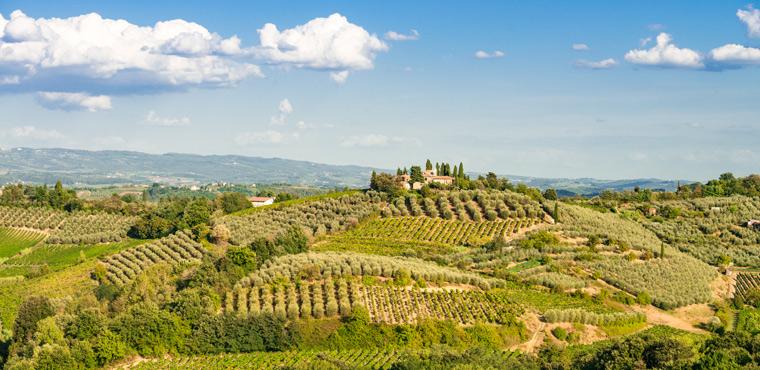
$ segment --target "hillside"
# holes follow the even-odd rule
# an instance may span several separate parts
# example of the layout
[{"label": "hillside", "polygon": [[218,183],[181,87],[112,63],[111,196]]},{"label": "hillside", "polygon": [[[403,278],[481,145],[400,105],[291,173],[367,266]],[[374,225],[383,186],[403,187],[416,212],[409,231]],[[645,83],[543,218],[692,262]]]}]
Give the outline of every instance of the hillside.
[{"label": "hillside", "polygon": [[52,184],[59,180],[66,184],[106,185],[113,184],[166,182],[171,183],[206,183],[219,182],[242,183],[278,183],[301,184],[326,187],[363,187],[367,185],[367,176],[373,169],[368,167],[331,165],[277,158],[266,158],[229,155],[200,155],[173,153],[155,154],[127,151],[94,151],[63,149],[44,149],[15,148],[0,151],[0,183],[25,182]]},{"label": "hillside", "polygon": [[[646,368],[668,367],[705,368],[715,352],[708,344],[719,339],[736,351],[747,351],[750,342],[734,340],[731,335],[757,335],[757,292],[757,233],[730,226],[758,210],[759,199],[743,197],[612,203],[603,199],[560,201],[544,199],[536,189],[512,190],[440,188],[388,194],[377,190],[333,192],[224,214],[219,204],[205,199],[171,199],[149,204],[122,203],[121,212],[134,212],[128,216],[94,209],[66,211],[45,207],[0,206],[0,306],[4,341],[9,351],[6,368],[198,368],[359,368],[435,368],[440,360],[472,368],[540,368],[544,366],[595,369],[609,361],[650,361]],[[675,225],[706,224],[730,234],[719,241],[742,265],[733,276],[720,261],[712,260],[696,230],[677,238],[669,231]],[[650,205],[684,209],[670,219],[655,219],[646,216]],[[678,348],[676,358],[646,357],[664,347]],[[563,360],[546,356],[542,349],[553,346]],[[710,217],[716,205],[733,211]],[[51,205],[64,190],[57,189],[50,194]],[[101,203],[84,201],[79,207],[92,208]],[[136,239],[135,229],[151,239]],[[699,242],[694,249],[687,247],[691,239]]]}]

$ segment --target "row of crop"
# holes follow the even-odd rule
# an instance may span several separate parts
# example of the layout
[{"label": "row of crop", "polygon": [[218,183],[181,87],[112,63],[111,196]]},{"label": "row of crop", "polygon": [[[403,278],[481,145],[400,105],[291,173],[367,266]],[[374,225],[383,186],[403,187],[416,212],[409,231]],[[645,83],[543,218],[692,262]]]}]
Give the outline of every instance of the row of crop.
[{"label": "row of crop", "polygon": [[450,220],[455,219],[465,221],[494,221],[498,219],[523,218],[543,218],[544,213],[540,205],[524,195],[507,191],[491,191],[480,190],[476,191],[460,191],[440,192],[431,197],[421,197],[411,194],[394,198],[381,210],[381,214],[386,217],[397,216],[425,216]]},{"label": "row of crop", "polygon": [[650,295],[654,305],[668,309],[692,304],[709,302],[712,298],[710,285],[717,276],[717,272],[708,265],[700,261],[681,254],[675,254],[664,259],[654,259],[647,261],[629,261],[622,257],[607,257],[588,263],[592,270],[599,271],[606,282],[635,295],[643,292]]},{"label": "row of crop", "polygon": [[311,252],[292,255],[282,256],[266,261],[261,268],[241,280],[237,285],[243,287],[270,284],[282,279],[293,281],[305,279],[319,279],[331,277],[360,276],[376,276],[388,278],[404,277],[405,275],[414,280],[420,281],[443,282],[473,285],[486,290],[494,286],[504,285],[500,281],[486,279],[476,274],[464,272],[453,268],[439,266],[433,263],[414,258],[381,256],[346,252],[327,252],[315,253]]},{"label": "row of crop", "polygon": [[739,297],[746,297],[751,291],[760,289],[760,272],[739,272],[736,277],[735,295]]},{"label": "row of crop", "polygon": [[164,263],[175,265],[200,260],[206,252],[199,242],[194,241],[186,232],[179,232],[153,242],[128,249],[104,258],[101,262],[104,266],[106,271],[105,277],[111,284],[122,285],[131,281],[147,268],[155,264]]},{"label": "row of crop", "polygon": [[383,286],[369,286],[360,288],[362,297],[373,321],[391,324],[401,324],[417,322],[424,319],[449,320],[462,324],[472,324],[478,322],[507,323],[512,317],[509,306],[503,304],[484,291],[442,290],[435,291]]},{"label": "row of crop", "polygon": [[27,208],[0,206],[0,226],[9,227],[21,227],[41,230],[56,229],[67,216],[65,212],[44,208]]},{"label": "row of crop", "polygon": [[326,198],[284,207],[271,208],[241,216],[233,215],[223,217],[216,222],[226,226],[230,231],[230,243],[238,245],[247,245],[258,238],[265,237],[273,238],[294,227],[302,229],[309,236],[317,236],[344,230],[355,225],[361,220],[378,211],[381,200],[377,194],[371,193],[356,193],[335,198]]},{"label": "row of crop", "polygon": [[225,300],[224,311],[245,315],[272,314],[282,319],[314,318],[333,317],[339,315],[345,316],[350,314],[354,306],[362,303],[359,296],[358,285],[351,281],[326,279],[327,280],[311,283],[301,282],[297,284],[279,285],[269,285],[250,287],[238,287],[225,294]]},{"label": "row of crop", "polygon": [[604,326],[609,325],[623,325],[646,322],[646,317],[643,313],[635,312],[595,313],[581,309],[550,309],[545,312],[543,316],[544,320],[549,323],[564,322],[580,323],[584,324]]},{"label": "row of crop", "polygon": [[360,227],[349,232],[346,236],[361,238],[372,238],[419,241],[437,243],[459,245],[479,245],[497,236],[508,237],[524,228],[532,226],[540,222],[539,218],[527,219],[472,222],[452,221],[423,217],[393,217],[369,221]]},{"label": "row of crop", "polygon": [[47,231],[50,235],[46,242],[50,244],[91,244],[122,241],[121,240],[127,237],[127,232],[136,218],[127,216],[104,213],[98,213],[94,214],[82,212],[69,213],[45,208],[25,208],[0,206],[0,226],[6,227],[27,228],[43,231]]},{"label": "row of crop", "polygon": [[129,368],[137,370],[160,369],[265,369],[288,369],[303,370],[340,368],[353,369],[372,369],[383,370],[388,368],[399,359],[400,352],[390,349],[367,349],[349,350],[264,352],[225,354],[185,357],[168,357],[146,359]]}]

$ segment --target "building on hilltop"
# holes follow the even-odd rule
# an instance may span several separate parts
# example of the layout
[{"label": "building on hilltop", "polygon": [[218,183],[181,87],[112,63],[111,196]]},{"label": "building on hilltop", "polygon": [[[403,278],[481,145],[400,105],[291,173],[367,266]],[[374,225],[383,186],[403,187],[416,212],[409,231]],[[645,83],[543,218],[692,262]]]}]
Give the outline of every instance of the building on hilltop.
[{"label": "building on hilltop", "polygon": [[435,170],[424,170],[422,176],[425,182],[417,182],[411,183],[411,176],[407,174],[398,175],[397,178],[403,185],[405,189],[410,190],[408,189],[419,190],[426,184],[436,183],[445,185],[449,185],[453,184],[454,177],[448,176],[443,176],[437,175]]}]

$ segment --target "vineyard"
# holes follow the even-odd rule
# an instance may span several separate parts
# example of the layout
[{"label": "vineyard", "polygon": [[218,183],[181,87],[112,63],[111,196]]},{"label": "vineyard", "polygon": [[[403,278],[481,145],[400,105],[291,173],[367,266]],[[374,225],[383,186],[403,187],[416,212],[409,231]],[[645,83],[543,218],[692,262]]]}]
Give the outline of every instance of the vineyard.
[{"label": "vineyard", "polygon": [[11,257],[25,249],[34,246],[44,239],[45,235],[38,232],[27,230],[4,228],[0,228],[0,260]]},{"label": "vineyard", "polygon": [[744,298],[751,291],[760,289],[760,272],[738,272],[736,278],[736,286],[735,295]]},{"label": "vineyard", "polygon": [[341,196],[337,198],[327,198],[283,207],[269,208],[243,215],[230,215],[218,219],[216,223],[224,225],[231,231],[230,243],[238,245],[247,245],[258,238],[264,237],[273,238],[294,227],[301,228],[309,236],[318,236],[344,230],[357,224],[361,220],[378,211],[379,196],[368,192],[367,194],[359,193]]},{"label": "vineyard", "polygon": [[131,248],[105,258],[100,262],[104,265],[106,272],[105,278],[111,283],[118,285],[122,285],[131,281],[145,269],[159,263],[165,263],[176,265],[200,260],[206,252],[201,245],[184,232],[177,233],[150,243]]},{"label": "vineyard", "polygon": [[514,318],[511,311],[514,307],[499,297],[480,291],[411,289],[403,287],[377,286],[366,286],[351,279],[329,280],[307,283],[300,280],[297,284],[256,286],[249,288],[239,287],[225,296],[225,311],[245,315],[272,314],[283,319],[313,318],[318,319],[326,317],[348,316],[356,306],[367,307],[372,321],[380,323],[392,324],[413,323],[423,319],[449,320],[462,324],[472,324],[478,322],[507,323]]},{"label": "vineyard", "polygon": [[580,309],[567,309],[561,310],[557,309],[553,309],[545,312],[543,316],[546,322],[552,323],[561,322],[569,322],[601,326],[612,325],[624,325],[645,322],[647,317],[644,314],[636,312],[593,313]]},{"label": "vineyard", "polygon": [[331,277],[364,276],[373,276],[387,278],[394,278],[407,273],[410,278],[419,281],[442,283],[467,284],[479,287],[486,290],[494,286],[502,285],[503,281],[492,279],[487,279],[473,273],[469,273],[453,268],[439,266],[433,263],[414,258],[381,256],[352,253],[323,252],[319,253],[311,252],[293,255],[286,255],[267,261],[256,271],[238,282],[237,287],[261,286],[274,283],[283,279],[291,281],[325,279]]},{"label": "vineyard", "polygon": [[487,191],[480,190],[476,191],[457,191],[443,192],[432,198],[424,198],[410,195],[393,199],[381,209],[381,213],[384,217],[399,216],[425,216],[449,220],[472,221],[479,222],[484,220],[488,221],[530,218],[543,218],[544,214],[540,204],[526,196],[512,192]]},{"label": "vineyard", "polygon": [[136,370],[169,369],[262,369],[289,369],[300,370],[323,369],[375,369],[379,370],[388,369],[399,358],[400,354],[397,350],[368,349],[355,349],[357,350],[329,351],[298,351],[276,352],[261,352],[170,358],[159,358],[147,359],[128,368]]},{"label": "vineyard", "polygon": [[438,218],[420,217],[391,217],[371,220],[354,229],[338,236],[342,240],[359,240],[366,239],[397,240],[446,244],[455,245],[481,245],[497,236],[507,237],[516,233],[523,229],[538,224],[542,220],[535,218],[531,218],[473,222],[457,221],[451,221]]},{"label": "vineyard", "polygon": [[94,244],[120,241],[127,237],[127,232],[136,219],[132,217],[103,213],[89,213],[79,212],[71,213],[43,208],[24,208],[0,206],[0,227],[29,228],[50,234],[46,242],[50,244]]}]

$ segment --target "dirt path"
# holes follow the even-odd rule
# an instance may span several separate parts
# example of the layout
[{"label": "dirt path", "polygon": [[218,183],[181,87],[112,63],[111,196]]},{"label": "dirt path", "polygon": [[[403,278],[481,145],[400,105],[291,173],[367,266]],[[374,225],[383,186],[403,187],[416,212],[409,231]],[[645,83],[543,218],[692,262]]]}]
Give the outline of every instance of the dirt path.
[{"label": "dirt path", "polygon": [[667,312],[652,306],[632,306],[632,309],[637,312],[640,312],[646,315],[648,323],[658,325],[666,325],[674,328],[699,334],[706,334],[707,332],[701,329],[695,327],[690,323]]},{"label": "dirt path", "polygon": [[542,322],[536,313],[527,313],[520,317],[520,320],[524,322],[528,330],[533,333],[531,337],[528,341],[519,344],[512,347],[511,350],[518,350],[527,353],[532,353],[538,350],[539,347],[543,344],[545,335],[546,323]]}]

